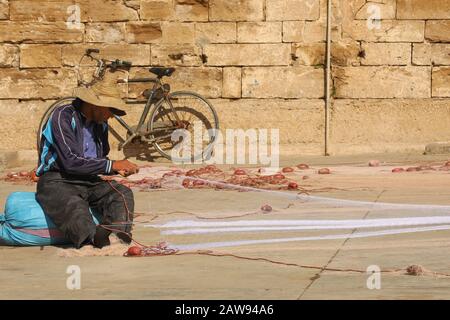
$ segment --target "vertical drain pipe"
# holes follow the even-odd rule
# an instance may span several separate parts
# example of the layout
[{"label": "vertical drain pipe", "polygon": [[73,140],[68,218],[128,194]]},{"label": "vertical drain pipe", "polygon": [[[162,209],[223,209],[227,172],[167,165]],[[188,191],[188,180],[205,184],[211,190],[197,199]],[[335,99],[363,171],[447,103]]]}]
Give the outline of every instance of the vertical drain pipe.
[{"label": "vertical drain pipe", "polygon": [[325,146],[324,155],[329,157],[329,137],[330,115],[330,92],[331,70],[331,12],[332,8],[331,7],[331,0],[327,0],[327,16],[326,51],[326,63],[325,94]]}]

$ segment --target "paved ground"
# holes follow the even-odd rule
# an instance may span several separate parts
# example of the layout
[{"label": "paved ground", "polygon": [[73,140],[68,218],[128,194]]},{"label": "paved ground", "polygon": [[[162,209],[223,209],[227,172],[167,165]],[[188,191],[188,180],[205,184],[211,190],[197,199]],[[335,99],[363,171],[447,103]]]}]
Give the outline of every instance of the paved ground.
[{"label": "paved ground", "polygon": [[[246,260],[228,256],[180,255],[159,257],[131,258],[110,256],[60,257],[61,249],[54,247],[11,248],[0,247],[0,299],[7,299],[244,299],[450,299],[450,277],[406,275],[402,272],[381,274],[381,289],[368,290],[366,283],[368,275],[355,272],[329,271],[278,264],[260,260]],[[219,254],[223,253],[255,258],[259,257],[287,263],[332,268],[365,270],[370,265],[377,265],[382,269],[395,269],[417,264],[436,272],[450,273],[450,231],[427,232],[384,236],[373,238],[326,240],[216,248],[213,252]],[[441,164],[447,160],[446,156],[411,155],[367,155],[355,157],[315,157],[283,160],[282,165],[305,162],[317,168],[325,165],[332,168],[333,174],[320,176],[312,173],[303,185],[312,189],[328,188],[312,194],[330,197],[383,202],[437,204],[450,205],[450,177],[448,172],[419,172],[392,174],[389,169],[394,165]],[[143,221],[159,215],[153,222],[160,223],[181,219],[194,219],[190,214],[173,212],[186,211],[209,217],[220,217],[252,211],[267,203],[280,211],[269,215],[259,214],[250,217],[255,219],[298,218],[314,219],[328,217],[343,219],[387,217],[389,212],[353,211],[350,215],[344,208],[311,214],[301,213],[302,203],[266,193],[204,190],[172,190],[174,191],[136,192],[137,211],[149,213],[139,218]],[[268,235],[257,234],[161,235],[159,229],[139,226],[135,228],[134,238],[149,245],[164,240],[177,244],[244,239],[274,238],[297,236],[296,232],[273,232]],[[71,264],[81,267],[81,290],[66,289],[67,269]],[[0,203],[2,207],[8,193],[18,190],[35,191],[35,186],[14,185],[2,182],[0,186]],[[383,167],[367,168],[367,161],[373,158],[381,159]],[[300,233],[309,235],[320,234],[325,232],[312,231]],[[408,212],[403,212],[401,216],[408,216]]]}]

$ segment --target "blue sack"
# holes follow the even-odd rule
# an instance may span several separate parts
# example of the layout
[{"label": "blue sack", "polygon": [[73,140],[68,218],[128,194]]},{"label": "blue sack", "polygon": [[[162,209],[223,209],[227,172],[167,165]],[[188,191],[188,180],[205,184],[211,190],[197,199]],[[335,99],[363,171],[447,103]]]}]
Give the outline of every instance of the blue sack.
[{"label": "blue sack", "polygon": [[[36,199],[36,194],[32,192],[14,192],[9,195],[6,201],[5,209],[5,213],[0,215],[0,245],[21,246],[39,246],[63,244],[71,244],[70,240],[66,239],[62,233],[43,211]],[[94,222],[99,225],[99,217],[91,211]]]}]

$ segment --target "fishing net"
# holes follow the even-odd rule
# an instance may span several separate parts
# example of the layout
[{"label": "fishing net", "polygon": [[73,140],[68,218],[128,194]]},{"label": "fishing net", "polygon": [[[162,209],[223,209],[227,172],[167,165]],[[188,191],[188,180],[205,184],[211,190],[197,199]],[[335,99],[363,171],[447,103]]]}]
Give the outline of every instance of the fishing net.
[{"label": "fishing net", "polygon": [[[203,254],[217,254],[217,249],[227,253],[258,248],[259,252],[298,248],[348,242],[367,249],[386,247],[414,247],[416,239],[429,239],[431,233],[435,240],[421,243],[423,250],[436,246],[437,240],[442,245],[449,245],[445,231],[450,229],[450,207],[444,193],[440,198],[436,191],[440,184],[445,191],[450,163],[424,164],[403,168],[386,165],[380,166],[343,166],[327,168],[311,167],[305,164],[283,168],[274,174],[261,168],[219,168],[213,165],[204,166],[194,169],[186,169],[174,166],[152,165],[141,167],[139,173],[125,178],[118,176],[103,177],[107,180],[115,180],[139,193],[141,200],[148,193],[166,191],[188,190],[201,201],[191,201],[192,208],[177,208],[177,194],[173,194],[174,210],[169,212],[137,212],[134,224],[135,236],[139,237],[149,231],[158,233],[159,244],[146,246],[143,240],[136,244],[139,250],[128,252],[129,247],[118,247],[117,254],[128,256],[150,256],[194,253]],[[390,200],[388,196],[383,196],[384,191],[394,191],[400,189],[409,194],[407,203],[401,203],[402,193]],[[24,178],[30,180],[34,176],[22,173],[6,176],[7,180],[16,182]],[[409,274],[423,275],[426,269],[417,263],[409,267]],[[211,199],[211,192],[219,192],[221,199],[220,206]],[[418,193],[417,201],[410,201],[413,193]]]}]

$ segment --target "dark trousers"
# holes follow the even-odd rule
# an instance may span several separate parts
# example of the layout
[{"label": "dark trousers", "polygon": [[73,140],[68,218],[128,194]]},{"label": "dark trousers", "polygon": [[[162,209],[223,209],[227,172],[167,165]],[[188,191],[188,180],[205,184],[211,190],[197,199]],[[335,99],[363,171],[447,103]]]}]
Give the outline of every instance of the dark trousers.
[{"label": "dark trousers", "polygon": [[[40,177],[37,186],[37,199],[44,211],[51,219],[54,223],[78,249],[82,244],[94,241],[95,235],[99,233],[89,211],[89,207],[93,209],[101,215],[101,219],[100,224],[109,225],[114,223],[127,221],[131,223],[133,219],[134,205],[134,199],[132,191],[128,188],[114,181],[110,182],[119,192],[113,189],[109,183],[96,176],[83,177],[79,176],[72,176],[57,172],[48,172]],[[127,232],[131,232],[131,224],[116,226],[108,226],[111,228]],[[126,202],[129,212],[129,218],[127,214],[124,202]]]}]

